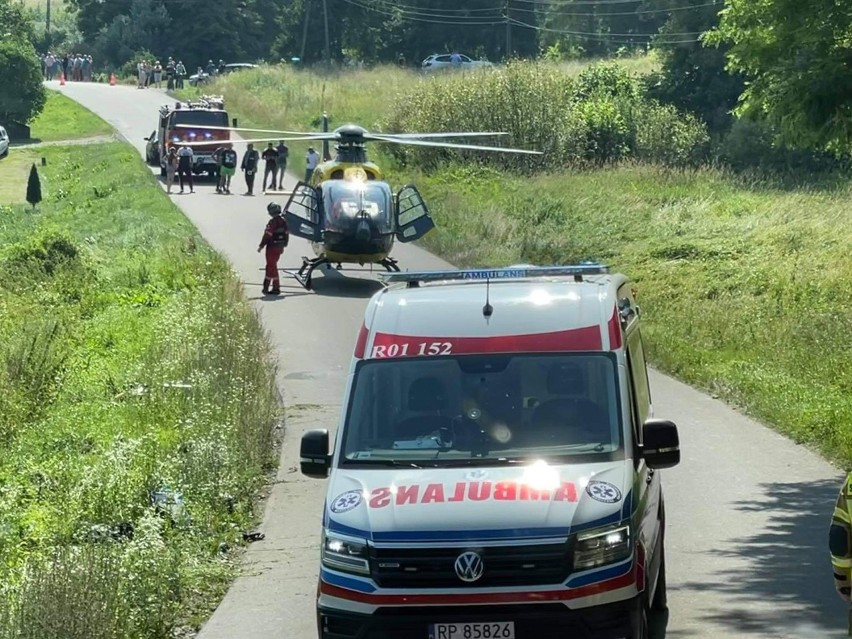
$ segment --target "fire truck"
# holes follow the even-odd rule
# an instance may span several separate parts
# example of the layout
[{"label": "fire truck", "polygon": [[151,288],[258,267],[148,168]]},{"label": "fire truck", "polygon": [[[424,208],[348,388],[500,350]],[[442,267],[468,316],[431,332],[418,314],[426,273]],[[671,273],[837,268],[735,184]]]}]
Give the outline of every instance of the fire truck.
[{"label": "fire truck", "polygon": [[[204,96],[194,101],[165,104],[160,107],[157,130],[154,134],[154,140],[149,139],[149,144],[152,148],[149,158],[153,164],[160,164],[161,175],[165,175],[165,161],[169,147],[178,146],[186,142],[192,142],[193,158],[194,162],[192,170],[196,175],[206,172],[211,175],[216,175],[217,167],[212,155],[216,149],[223,146],[230,147],[230,131],[217,128],[229,126],[228,114],[224,107],[224,99],[220,96]],[[197,144],[208,140],[210,144]]]}]

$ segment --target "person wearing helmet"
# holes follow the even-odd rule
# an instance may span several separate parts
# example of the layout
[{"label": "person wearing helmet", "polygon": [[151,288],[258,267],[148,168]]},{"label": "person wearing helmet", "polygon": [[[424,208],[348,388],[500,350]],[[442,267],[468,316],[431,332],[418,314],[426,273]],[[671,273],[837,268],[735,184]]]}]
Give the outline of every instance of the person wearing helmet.
[{"label": "person wearing helmet", "polygon": [[269,294],[276,295],[280,294],[280,287],[278,267],[278,262],[289,241],[289,231],[286,221],[282,215],[282,210],[280,205],[274,202],[270,202],[267,207],[267,211],[270,216],[270,220],[266,226],[262,239],[257,249],[258,253],[265,249],[266,265],[262,291],[264,295]]}]

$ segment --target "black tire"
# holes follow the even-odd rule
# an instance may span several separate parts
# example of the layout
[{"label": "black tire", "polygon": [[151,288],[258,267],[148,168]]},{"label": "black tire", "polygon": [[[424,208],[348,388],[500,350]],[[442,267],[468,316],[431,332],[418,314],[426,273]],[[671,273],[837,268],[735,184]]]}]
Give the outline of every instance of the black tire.
[{"label": "black tire", "polygon": [[637,608],[634,612],[634,621],[633,626],[632,639],[650,639],[650,630],[648,618],[648,611],[647,600],[644,596],[640,596],[638,600]]},{"label": "black tire", "polygon": [[164,166],[160,165],[160,175],[163,177],[167,176],[166,175],[166,169]]},{"label": "black tire", "polygon": [[660,550],[661,556],[659,570],[655,592],[651,605],[651,609],[656,612],[661,612],[667,610],[667,593],[666,570],[664,536],[661,542]]}]

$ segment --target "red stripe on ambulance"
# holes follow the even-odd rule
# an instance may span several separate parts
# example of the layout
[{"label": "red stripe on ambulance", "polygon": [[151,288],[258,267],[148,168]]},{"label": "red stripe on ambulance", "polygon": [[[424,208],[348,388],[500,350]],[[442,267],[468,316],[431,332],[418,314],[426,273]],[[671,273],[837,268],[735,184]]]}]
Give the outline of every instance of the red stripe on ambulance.
[{"label": "red stripe on ambulance", "polygon": [[385,358],[496,353],[535,352],[598,351],[602,349],[601,329],[598,325],[567,330],[534,334],[509,335],[482,337],[430,337],[402,335],[376,332],[369,358],[378,359]]}]

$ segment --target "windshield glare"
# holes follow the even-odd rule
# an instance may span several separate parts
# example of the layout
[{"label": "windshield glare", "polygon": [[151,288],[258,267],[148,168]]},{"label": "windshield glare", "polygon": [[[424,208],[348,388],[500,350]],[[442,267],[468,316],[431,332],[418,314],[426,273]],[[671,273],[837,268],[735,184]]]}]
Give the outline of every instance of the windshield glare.
[{"label": "windshield glare", "polygon": [[566,462],[602,461],[623,458],[616,362],[612,353],[554,354],[465,356],[364,361],[356,369],[343,441],[342,464],[375,465],[407,464],[451,465],[485,460],[509,462],[538,458],[564,458]]}]

